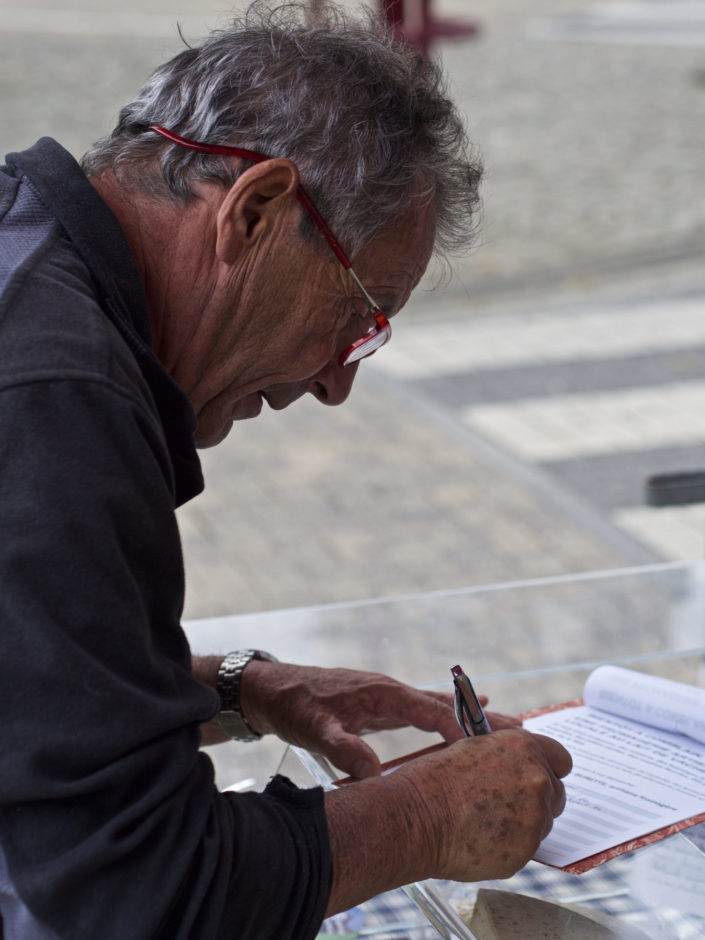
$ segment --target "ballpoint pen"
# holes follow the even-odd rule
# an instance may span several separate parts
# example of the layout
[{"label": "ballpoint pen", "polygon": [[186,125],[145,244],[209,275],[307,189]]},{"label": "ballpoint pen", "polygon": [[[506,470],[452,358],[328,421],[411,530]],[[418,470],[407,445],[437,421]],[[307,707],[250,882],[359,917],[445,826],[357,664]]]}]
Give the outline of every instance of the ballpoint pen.
[{"label": "ballpoint pen", "polygon": [[470,680],[458,664],[450,668],[455,689],[455,713],[459,724],[466,736],[473,736],[490,733],[491,728]]}]

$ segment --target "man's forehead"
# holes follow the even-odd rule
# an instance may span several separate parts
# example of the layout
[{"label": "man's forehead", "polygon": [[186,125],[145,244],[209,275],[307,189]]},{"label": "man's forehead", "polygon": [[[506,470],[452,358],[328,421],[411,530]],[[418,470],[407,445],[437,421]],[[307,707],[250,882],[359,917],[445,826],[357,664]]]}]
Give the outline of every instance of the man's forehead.
[{"label": "man's forehead", "polygon": [[392,301],[394,294],[399,292],[400,287],[410,281],[415,284],[423,274],[433,253],[436,231],[434,210],[428,209],[407,214],[381,238],[372,245],[368,256],[372,275],[377,275],[378,281],[377,291],[380,295],[386,291]]}]

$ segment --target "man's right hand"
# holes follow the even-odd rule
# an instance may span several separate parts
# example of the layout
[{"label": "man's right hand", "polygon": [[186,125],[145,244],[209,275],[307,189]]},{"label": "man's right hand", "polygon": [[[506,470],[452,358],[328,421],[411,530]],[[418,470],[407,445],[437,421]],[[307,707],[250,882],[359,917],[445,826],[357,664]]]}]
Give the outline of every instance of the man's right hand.
[{"label": "man's right hand", "polygon": [[423,808],[422,814],[432,830],[429,837],[438,852],[432,876],[462,881],[471,881],[507,877],[513,874],[535,854],[539,844],[551,830],[554,818],[564,810],[566,793],[560,778],[570,771],[572,763],[569,753],[554,739],[516,729],[463,740],[447,748],[406,764],[397,771],[413,785]]},{"label": "man's right hand", "polygon": [[570,755],[556,740],[514,729],[466,739],[407,763],[388,776],[371,778],[325,796],[333,856],[333,882],[328,913],[344,910],[381,891],[430,877],[469,881],[508,877],[521,868],[534,854],[565,806],[565,792],[561,780],[573,766]]}]

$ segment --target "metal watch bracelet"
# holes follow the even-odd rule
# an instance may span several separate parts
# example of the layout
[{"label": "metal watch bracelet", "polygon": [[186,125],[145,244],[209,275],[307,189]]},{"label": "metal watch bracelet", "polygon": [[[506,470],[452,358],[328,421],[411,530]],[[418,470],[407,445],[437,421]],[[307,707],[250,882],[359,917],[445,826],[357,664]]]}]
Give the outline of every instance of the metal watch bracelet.
[{"label": "metal watch bracelet", "polygon": [[249,726],[242,713],[240,699],[240,693],[243,671],[252,660],[276,662],[276,658],[268,653],[253,649],[247,649],[228,653],[224,658],[219,668],[217,680],[217,689],[220,699],[219,723],[228,736],[238,741],[249,742],[257,741],[262,737]]}]

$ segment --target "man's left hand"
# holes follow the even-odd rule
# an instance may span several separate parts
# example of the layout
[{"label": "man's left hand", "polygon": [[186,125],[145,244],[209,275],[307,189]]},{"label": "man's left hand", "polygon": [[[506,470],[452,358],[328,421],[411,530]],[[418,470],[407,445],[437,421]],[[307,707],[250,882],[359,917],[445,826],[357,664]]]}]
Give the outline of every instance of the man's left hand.
[{"label": "man's left hand", "polygon": [[[430,732],[438,732],[449,744],[463,736],[455,718],[452,695],[415,689],[384,675],[341,668],[330,669],[253,660],[243,673],[241,692],[242,712],[251,728],[260,733],[274,733],[287,742],[321,754],[342,771],[359,778],[380,774],[380,762],[371,747],[359,737],[361,732],[411,726]],[[490,713],[488,717],[493,730],[520,726],[518,719]]]}]

